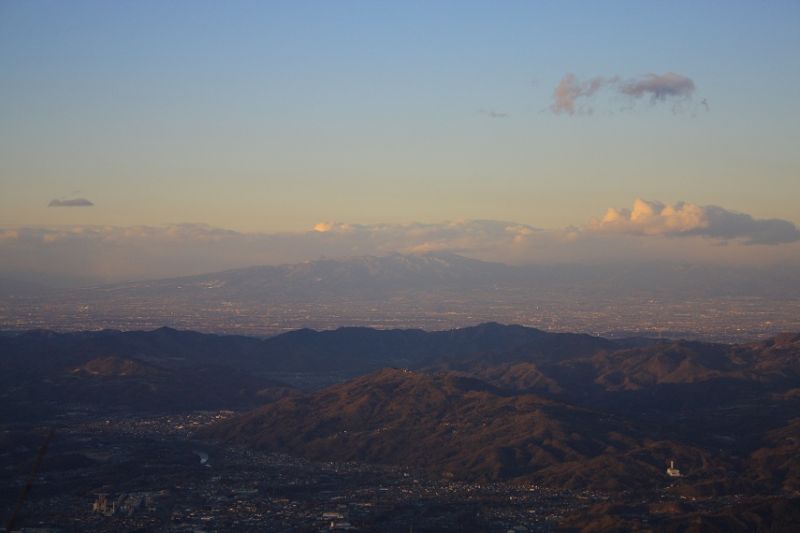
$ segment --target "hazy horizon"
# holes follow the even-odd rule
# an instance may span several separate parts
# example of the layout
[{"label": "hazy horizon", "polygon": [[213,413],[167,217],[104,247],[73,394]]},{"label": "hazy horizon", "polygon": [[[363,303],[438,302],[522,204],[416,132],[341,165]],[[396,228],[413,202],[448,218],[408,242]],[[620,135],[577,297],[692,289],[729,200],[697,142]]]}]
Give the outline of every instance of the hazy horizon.
[{"label": "hazy horizon", "polygon": [[7,2],[0,6],[0,56],[5,95],[0,105],[0,276],[32,271],[56,279],[78,276],[113,281],[353,255],[442,250],[515,264],[668,261],[749,265],[800,264],[800,232],[797,228],[800,114],[797,96],[800,5],[777,1],[767,7],[738,1],[721,10],[708,3],[680,2],[646,7],[633,1],[601,6],[586,2],[505,3],[500,7],[479,2],[378,4],[372,3],[111,3],[87,2]]},{"label": "hazy horizon", "polygon": [[[226,328],[244,327],[245,316],[263,317],[246,325],[256,330],[307,324],[363,323],[390,288],[405,303],[383,309],[380,323],[470,323],[476,316],[601,331],[637,324],[657,329],[659,320],[675,319],[674,328],[764,333],[793,324],[796,271],[800,271],[799,176],[800,101],[797,97],[800,5],[778,1],[766,7],[737,1],[721,10],[709,3],[680,2],[644,7],[640,3],[539,2],[343,3],[53,2],[7,2],[0,6],[0,60],[4,96],[0,105],[0,269],[2,322],[17,327],[48,326],[47,320],[79,326],[161,321],[205,328],[224,317]],[[386,263],[376,277],[356,264],[297,275],[231,280],[223,292],[166,287],[163,294],[135,291],[122,299],[78,291],[21,302],[13,294],[31,294],[21,281],[70,288],[206,274],[261,265],[292,265],[314,260],[443,252],[494,263],[547,268],[568,265],[569,276],[514,277],[484,269],[479,279],[455,264],[425,272]],[[714,319],[693,327],[685,318],[711,306]],[[437,293],[436,276],[461,280]],[[359,299],[343,316],[328,310]],[[333,301],[319,284],[336,289]],[[650,299],[674,291],[668,302]],[[393,286],[400,270],[405,284]]]}]

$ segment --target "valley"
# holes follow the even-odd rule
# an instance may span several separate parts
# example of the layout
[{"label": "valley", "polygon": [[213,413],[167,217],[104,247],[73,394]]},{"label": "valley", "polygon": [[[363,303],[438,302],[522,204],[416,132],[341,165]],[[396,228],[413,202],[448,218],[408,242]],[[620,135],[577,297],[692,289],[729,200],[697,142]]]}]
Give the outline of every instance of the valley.
[{"label": "valley", "polygon": [[[326,527],[323,514],[362,530],[505,530],[518,526],[531,530],[580,529],[593,523],[628,529],[656,524],[666,529],[690,521],[724,529],[745,529],[797,518],[800,484],[798,417],[800,403],[800,335],[786,334],[751,343],[725,344],[640,337],[615,339],[488,323],[476,327],[442,331],[343,328],[329,331],[299,330],[268,338],[211,335],[163,328],[154,331],[59,333],[39,331],[0,334],[3,395],[3,497],[9,510],[46,432],[55,434],[20,520],[91,525],[94,530],[136,526],[181,531],[211,522],[245,530]],[[111,495],[123,511],[91,511],[98,494]],[[673,461],[681,476],[671,477],[665,471]]]}]

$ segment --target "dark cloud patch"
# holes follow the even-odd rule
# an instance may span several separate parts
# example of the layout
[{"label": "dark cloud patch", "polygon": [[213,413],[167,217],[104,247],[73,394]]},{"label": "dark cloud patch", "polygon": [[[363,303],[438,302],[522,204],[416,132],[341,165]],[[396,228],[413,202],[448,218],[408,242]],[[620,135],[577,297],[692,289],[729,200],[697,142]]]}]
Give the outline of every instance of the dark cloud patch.
[{"label": "dark cloud patch", "polygon": [[[581,82],[574,74],[569,73],[564,76],[554,90],[552,103],[549,109],[555,114],[591,114],[594,110],[590,102],[592,97],[604,90],[609,93],[621,96],[632,103],[646,97],[652,105],[668,102],[672,102],[674,111],[684,109],[681,105],[691,100],[696,89],[694,81],[686,76],[670,72],[663,74],[649,74],[640,78],[623,80],[618,76],[605,77],[601,75]],[[708,111],[708,101],[703,98],[701,105]]]},{"label": "dark cloud patch", "polygon": [[54,199],[49,202],[48,207],[89,207],[95,204],[89,200],[85,198],[74,198],[72,199]]},{"label": "dark cloud patch", "polygon": [[652,103],[663,102],[669,99],[684,99],[691,98],[695,90],[695,83],[688,77],[670,72],[661,75],[650,74],[640,79],[629,80],[621,84],[618,89],[620,93],[635,98],[649,97]]},{"label": "dark cloud patch", "polygon": [[794,242],[800,240],[800,231],[792,222],[781,219],[757,219],[748,214],[730,211],[718,206],[706,206],[705,211],[710,224],[701,234],[722,239],[741,239],[744,244],[766,244],[771,245]]},{"label": "dark cloud patch", "polygon": [[504,118],[508,118],[510,116],[507,112],[502,112],[491,109],[480,109],[479,113],[494,119]]}]

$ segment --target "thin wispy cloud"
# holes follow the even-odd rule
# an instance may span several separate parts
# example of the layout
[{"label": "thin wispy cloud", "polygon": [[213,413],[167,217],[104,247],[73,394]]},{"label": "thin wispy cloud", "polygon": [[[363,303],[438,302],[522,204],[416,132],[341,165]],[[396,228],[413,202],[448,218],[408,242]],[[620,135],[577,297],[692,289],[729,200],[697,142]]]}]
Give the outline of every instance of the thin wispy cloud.
[{"label": "thin wispy cloud", "polygon": [[[676,112],[680,105],[691,100],[696,90],[695,82],[687,76],[670,72],[662,74],[648,74],[642,77],[624,80],[619,76],[597,76],[584,81],[579,80],[575,74],[569,73],[565,74],[553,91],[553,101],[549,109],[555,114],[590,114],[594,113],[593,98],[598,92],[605,91],[616,96],[620,96],[632,103],[642,99],[647,99],[651,105],[670,102]],[[703,98],[701,104],[708,111],[708,101]]]},{"label": "thin wispy cloud", "polygon": [[571,115],[579,111],[590,113],[594,110],[587,104],[583,104],[583,102],[605,86],[611,83],[616,83],[618,77],[608,78],[599,76],[583,82],[579,81],[577,77],[572,73],[568,73],[562,79],[554,90],[554,101],[550,108],[554,113],[559,114],[565,113]]},{"label": "thin wispy cloud", "polygon": [[510,116],[508,113],[494,110],[492,109],[480,109],[479,113],[486,116],[490,118],[496,119],[507,118]]},{"label": "thin wispy cloud", "polygon": [[95,204],[88,199],[80,197],[82,198],[62,199],[54,199],[49,202],[48,207],[90,207]]}]

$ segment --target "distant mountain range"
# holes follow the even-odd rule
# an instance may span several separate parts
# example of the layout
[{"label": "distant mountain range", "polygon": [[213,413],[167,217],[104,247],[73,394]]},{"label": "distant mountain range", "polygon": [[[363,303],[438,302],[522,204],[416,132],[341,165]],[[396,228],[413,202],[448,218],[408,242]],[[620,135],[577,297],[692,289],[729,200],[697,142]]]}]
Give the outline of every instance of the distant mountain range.
[{"label": "distant mountain range", "polygon": [[394,254],[382,257],[366,256],[341,259],[329,259],[277,266],[259,266],[203,275],[144,282],[134,282],[98,288],[94,290],[127,291],[139,295],[148,293],[163,294],[163,291],[195,291],[197,296],[208,294],[234,300],[273,298],[318,298],[328,296],[377,296],[396,291],[423,290],[434,288],[462,288],[500,281],[507,282],[516,280],[520,274],[516,268],[501,264],[484,262],[456,255],[442,253],[414,255]]},{"label": "distant mountain range", "polygon": [[[57,333],[40,331],[0,335],[0,387],[4,419],[44,420],[78,409],[101,413],[171,412],[226,408],[249,411],[204,430],[202,437],[320,460],[367,461],[400,465],[463,479],[520,479],[566,488],[630,489],[635,487],[668,489],[687,496],[740,493],[775,494],[800,490],[800,439],[796,438],[800,409],[800,334],[785,334],[761,341],[736,345],[638,338],[615,340],[491,323],[448,331],[342,329],[327,331],[300,330],[266,339],[202,334],[165,328],[146,332]],[[685,476],[676,480],[663,473],[669,460],[675,460]]]},{"label": "distant mountain range", "polygon": [[[779,297],[800,296],[800,269],[780,266],[757,268],[655,263],[591,265],[567,264],[515,266],[476,260],[450,253],[437,252],[420,254],[393,254],[381,257],[369,256],[319,260],[278,266],[257,266],[207,274],[157,280],[137,281],[70,290],[58,289],[58,293],[76,293],[88,298],[96,298],[102,295],[192,299],[203,300],[210,298],[236,301],[298,299],[318,299],[335,296],[377,298],[400,291],[455,290],[468,292],[502,287],[527,291],[568,289],[585,291],[601,295],[646,291],[652,293],[685,293],[694,296],[721,296],[742,295]],[[44,285],[0,279],[0,294],[27,294],[45,290]]]},{"label": "distant mountain range", "polygon": [[681,336],[708,340],[739,341],[800,327],[797,310],[800,299],[800,269],[789,267],[747,269],[719,266],[664,264],[554,265],[516,266],[480,261],[448,253],[431,253],[329,259],[282,266],[262,266],[180,278],[131,282],[74,289],[50,289],[28,283],[0,282],[0,329],[28,329],[43,327],[72,331],[87,329],[152,329],[163,325],[210,332],[270,335],[304,327],[330,329],[344,325],[391,328],[450,329],[492,320],[527,324],[552,330],[593,332],[611,336],[650,335]]},{"label": "distant mountain range", "polygon": [[217,365],[240,369],[257,374],[279,372],[361,374],[389,366],[420,368],[438,361],[508,353],[515,350],[564,350],[573,345],[581,353],[592,352],[596,349],[627,346],[632,343],[653,343],[649,339],[611,341],[588,335],[546,332],[533,328],[488,323],[477,326],[446,331],[400,330],[382,330],[346,327],[325,331],[302,329],[264,339],[243,336],[206,334],[163,327],[152,331],[124,331],[107,330],[95,332],[62,333],[40,330],[0,335],[0,352],[10,356],[0,360],[14,365],[18,369],[31,365],[60,364],[66,361],[77,364],[96,357],[110,356],[131,358],[175,369],[195,368],[199,365]]}]

